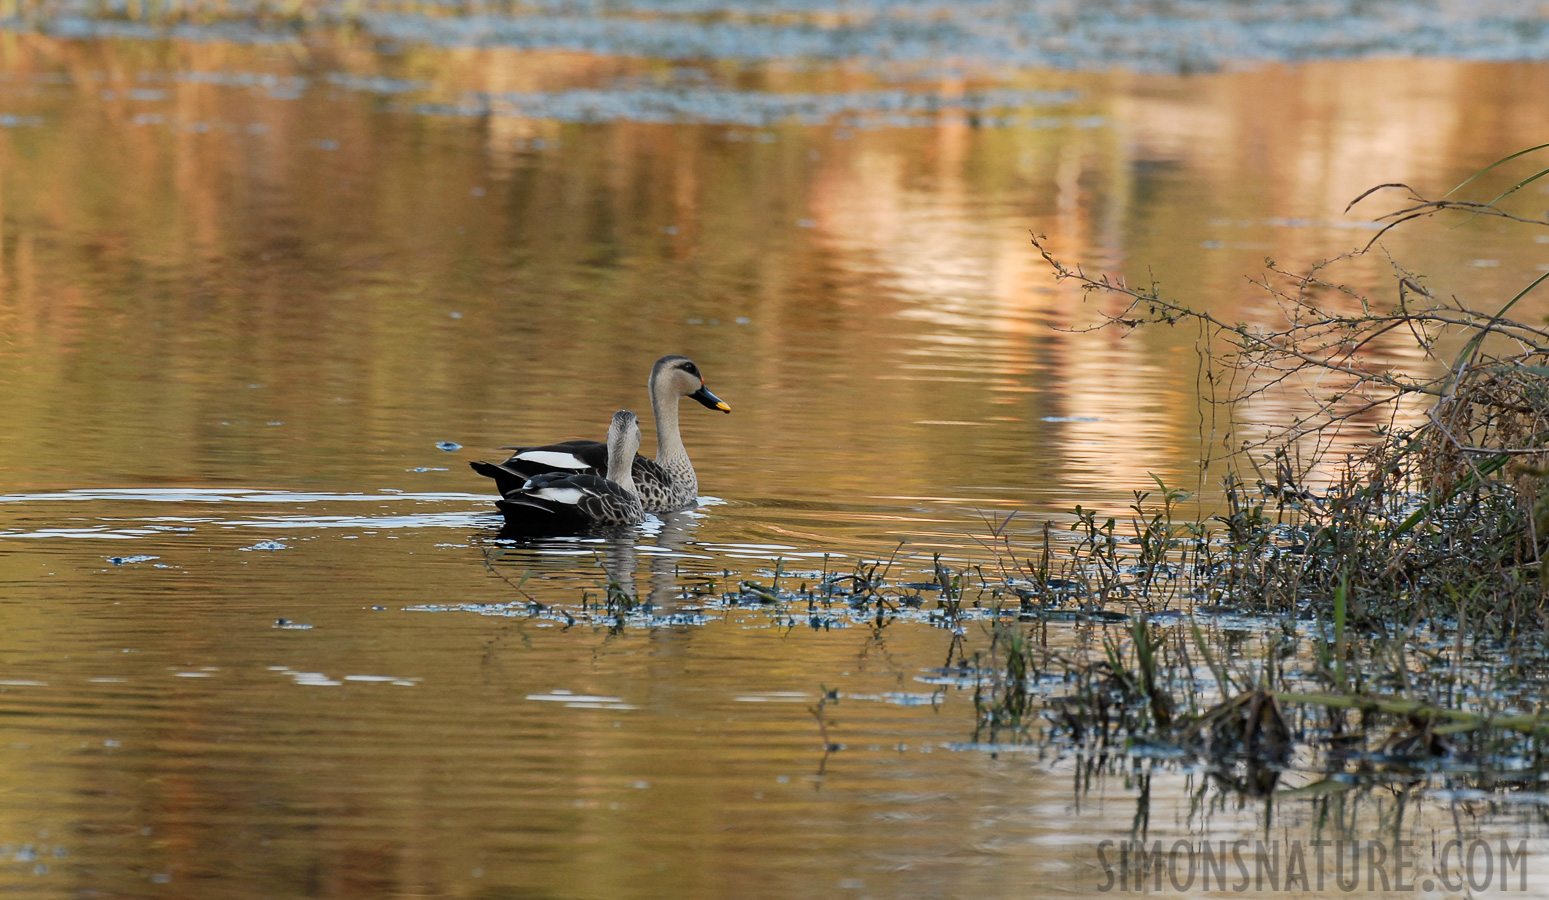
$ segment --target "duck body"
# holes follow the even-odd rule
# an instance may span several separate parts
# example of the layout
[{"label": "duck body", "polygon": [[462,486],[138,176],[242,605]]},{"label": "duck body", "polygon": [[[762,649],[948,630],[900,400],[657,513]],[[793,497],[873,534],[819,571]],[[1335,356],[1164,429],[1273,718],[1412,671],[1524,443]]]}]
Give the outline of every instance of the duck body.
[{"label": "duck body", "polygon": [[[655,362],[648,384],[657,431],[657,454],[654,460],[636,454],[630,466],[631,477],[646,512],[667,512],[693,507],[698,501],[697,477],[682,442],[678,422],[678,405],[683,396],[693,399],[708,408],[730,413],[730,406],[710,392],[696,366],[689,358],[671,354]],[[606,473],[609,457],[608,445],[597,441],[573,440],[543,446],[504,448],[515,450],[503,463],[473,462],[469,465],[478,473],[494,479],[503,496],[539,476],[554,474],[586,474],[601,477]]]},{"label": "duck body", "polygon": [[530,479],[525,485],[496,501],[496,505],[505,516],[507,531],[537,534],[570,534],[601,526],[634,525],[643,522],[645,514],[639,496],[625,493],[612,481],[595,475],[550,473]]},{"label": "duck body", "polygon": [[506,491],[496,505],[505,517],[507,533],[528,534],[569,534],[604,526],[636,525],[644,521],[645,511],[633,480],[630,464],[641,440],[635,413],[624,410],[615,414],[608,435],[606,477],[587,472],[561,471],[539,474],[526,480],[516,488]]},{"label": "duck body", "polygon": [[[604,477],[607,470],[607,443],[588,440],[573,440],[537,447],[505,447],[516,452],[503,463],[476,461],[468,463],[473,470],[496,481],[497,489],[502,495],[521,487],[529,480],[538,476],[556,474],[588,474]],[[636,453],[630,471],[638,490],[646,485],[664,483],[671,477],[652,460]]]}]

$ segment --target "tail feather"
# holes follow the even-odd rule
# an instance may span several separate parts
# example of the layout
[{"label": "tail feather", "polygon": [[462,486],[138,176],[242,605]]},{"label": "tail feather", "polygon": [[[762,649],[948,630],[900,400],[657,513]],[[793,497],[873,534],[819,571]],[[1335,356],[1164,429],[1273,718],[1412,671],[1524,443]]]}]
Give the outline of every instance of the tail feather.
[{"label": "tail feather", "polygon": [[521,473],[512,470],[503,465],[480,461],[469,461],[470,467],[480,475],[494,479],[497,485],[497,491],[503,495],[521,488],[527,480],[526,476]]},{"label": "tail feather", "polygon": [[537,498],[518,494],[495,501],[495,505],[503,512],[515,512],[519,513],[528,510],[537,510],[547,513],[553,514],[557,512],[553,503]]}]

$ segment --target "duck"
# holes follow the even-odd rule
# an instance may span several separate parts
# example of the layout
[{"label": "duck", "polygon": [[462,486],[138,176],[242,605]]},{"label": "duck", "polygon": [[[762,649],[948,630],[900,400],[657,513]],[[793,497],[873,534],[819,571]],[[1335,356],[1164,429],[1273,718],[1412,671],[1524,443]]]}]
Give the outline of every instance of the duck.
[{"label": "duck", "polygon": [[[678,403],[685,396],[710,409],[730,413],[730,406],[711,392],[696,364],[686,356],[667,355],[654,362],[648,382],[657,439],[657,452],[655,460],[635,455],[631,469],[636,489],[647,512],[670,512],[695,507],[698,497],[697,478],[679,433]],[[497,489],[504,495],[519,488],[536,476],[554,473],[584,473],[601,476],[608,466],[608,446],[592,440],[572,440],[554,444],[530,447],[502,447],[515,452],[502,463],[469,462],[474,471],[496,480]]]},{"label": "duck", "polygon": [[584,531],[597,526],[637,525],[644,521],[645,512],[632,475],[631,463],[637,452],[641,438],[637,415],[627,409],[614,413],[608,433],[606,477],[582,472],[555,472],[539,474],[527,480],[519,487],[505,493],[496,503],[506,520],[506,530],[530,534],[563,534]]}]

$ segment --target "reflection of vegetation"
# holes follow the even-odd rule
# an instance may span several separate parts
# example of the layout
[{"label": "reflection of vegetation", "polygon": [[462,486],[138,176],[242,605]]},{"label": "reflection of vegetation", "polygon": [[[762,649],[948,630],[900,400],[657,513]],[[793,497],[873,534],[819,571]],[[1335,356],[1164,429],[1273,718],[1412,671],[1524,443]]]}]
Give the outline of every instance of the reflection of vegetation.
[{"label": "reflection of vegetation", "polygon": [[[1034,243],[1059,277],[1127,300],[1108,328],[1191,322],[1203,329],[1211,384],[1235,386],[1225,402],[1236,403],[1291,384],[1315,385],[1321,398],[1317,415],[1297,420],[1273,439],[1242,445],[1239,458],[1253,461],[1254,487],[1235,474],[1226,483],[1226,510],[1209,522],[1174,523],[1180,495],[1163,487],[1159,503],[1139,494],[1124,551],[1117,522],[1076,509],[1077,543],[1056,567],[1046,527],[1041,548],[1018,562],[1003,528],[995,529],[1006,571],[1022,575],[1023,614],[1044,614],[1067,597],[1130,604],[1135,613],[1123,638],[1105,627],[1099,652],[1059,654],[1032,644],[1018,626],[996,622],[989,647],[991,677],[978,700],[982,730],[994,741],[1030,726],[1029,693],[1040,679],[1064,688],[1038,711],[1073,744],[1106,748],[1160,742],[1178,752],[1215,761],[1213,771],[1234,789],[1258,795],[1274,787],[1278,770],[1298,742],[1322,744],[1331,778],[1354,759],[1359,769],[1413,773],[1436,757],[1535,758],[1549,727],[1532,700],[1516,696],[1542,655],[1549,624],[1549,501],[1539,491],[1549,466],[1549,331],[1508,319],[1511,308],[1549,276],[1541,276],[1491,314],[1427,294],[1417,277],[1399,270],[1399,301],[1389,310],[1361,297],[1358,315],[1332,314],[1314,300],[1322,292],[1354,293],[1317,271],[1279,283],[1263,282],[1286,316],[1278,330],[1233,323],[1106,277],[1062,265],[1035,236]],[[1282,626],[1253,638],[1251,655],[1204,631],[1207,611],[1267,613],[1281,618]],[[1380,336],[1407,333],[1436,370],[1418,377],[1367,363],[1362,350]],[[1414,204],[1394,214],[1395,223],[1454,209],[1548,227],[1549,222],[1506,215],[1491,205],[1414,197]],[[1373,445],[1332,467],[1326,463],[1351,426],[1375,410],[1387,410]],[[1182,584],[1196,603],[1196,618],[1162,624]],[[1444,358],[1440,347],[1460,331],[1463,346]],[[1198,658],[1214,683],[1197,682]],[[1202,691],[1219,701],[1202,709]],[[1549,172],[1518,181],[1513,191]]]},{"label": "reflection of vegetation", "polygon": [[827,708],[832,704],[837,704],[839,700],[839,691],[823,686],[820,690],[819,700],[809,711],[816,721],[822,741],[823,753],[817,772],[819,776],[824,774],[828,760],[833,753],[843,749],[843,745],[834,743],[830,740],[828,727],[830,721],[827,716]]}]

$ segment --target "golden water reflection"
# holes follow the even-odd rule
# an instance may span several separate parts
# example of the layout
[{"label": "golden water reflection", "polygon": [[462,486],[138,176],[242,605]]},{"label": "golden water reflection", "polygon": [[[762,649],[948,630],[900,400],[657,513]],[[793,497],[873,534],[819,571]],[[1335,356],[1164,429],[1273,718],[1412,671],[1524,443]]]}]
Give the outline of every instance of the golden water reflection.
[{"label": "golden water reflection", "polygon": [[[1030,87],[1075,91],[1059,127],[980,129],[949,119],[936,129],[730,128],[413,116],[405,101],[326,85],[336,69],[362,81],[385,66],[377,56],[319,51],[301,65],[282,52],[217,45],[72,44],[11,35],[8,57],[10,114],[46,124],[5,128],[3,309],[12,348],[32,361],[14,374],[6,467],[30,487],[67,485],[28,459],[65,453],[64,436],[102,477],[289,478],[359,478],[347,441],[369,439],[400,457],[431,428],[473,447],[542,437],[572,425],[575,409],[638,405],[638,374],[661,347],[691,350],[741,403],[736,419],[694,439],[727,468],[721,493],[813,496],[957,493],[965,487],[1053,484],[1058,501],[1149,483],[1147,471],[1193,481],[1202,448],[1189,334],[1066,334],[1093,320],[1094,305],[1071,286],[1054,286],[1025,236],[1046,232],[1057,255],[1265,323],[1277,320],[1270,299],[1249,282],[1266,256],[1293,270],[1353,248],[1372,234],[1342,205],[1372,183],[1401,180],[1439,190],[1479,164],[1530,140],[1542,115],[1519,88],[1535,68],[1416,62],[1281,67],[1213,77],[1029,76]],[[424,83],[432,96],[548,88],[622,78],[620,60],[461,51],[408,53],[388,75]],[[1435,284],[1489,304],[1516,291],[1541,265],[1531,235],[1416,228],[1388,240],[1398,254],[1425,261]],[[1392,284],[1383,262],[1369,258],[1344,268],[1353,284],[1383,298]],[[1398,343],[1371,362],[1409,368],[1426,364]],[[295,99],[272,99],[274,79],[306,78],[312,86]],[[1523,114],[1482,131],[1475,110],[1520,107]],[[813,466],[840,452],[884,466]],[[1305,413],[1292,396],[1254,415]],[[780,91],[789,79],[772,72],[758,87]],[[1356,86],[1403,84],[1397,97]]]},{"label": "golden water reflection", "polygon": [[[0,839],[12,857],[0,880],[22,895],[167,895],[218,883],[224,895],[784,896],[811,893],[1030,896],[1047,887],[1095,891],[1092,843],[1130,830],[1139,800],[1123,776],[1078,785],[1080,760],[960,749],[975,721],[969,693],[922,681],[947,658],[951,632],[922,625],[803,629],[763,612],[716,612],[705,625],[608,630],[420,607],[578,602],[612,579],[668,606],[690,577],[720,585],[898,555],[900,575],[929,571],[932,553],[983,563],[990,521],[1019,509],[1018,537],[1077,503],[1116,513],[1155,476],[1211,495],[1228,414],[1202,402],[1192,332],[1085,330],[1114,303],[1053,282],[1027,241],[1035,231],[1062,257],[1256,324],[1276,321],[1272,300],[1250,282],[1268,257],[1294,271],[1369,240],[1369,214],[1343,205],[1373,183],[1402,180],[1434,194],[1543,134],[1546,67],[1427,61],[1324,63],[1182,77],[1031,72],[1008,75],[1010,87],[1040,95],[1007,127],[949,111],[926,125],[591,122],[446,113],[472,96],[666,82],[680,75],[653,61],[411,47],[387,57],[347,42],[273,46],[62,40],[6,33],[0,45],[0,500],[3,748]],[[483,481],[464,465],[500,445],[595,434],[614,408],[641,408],[649,363],[666,351],[690,353],[735,413],[712,417],[685,406],[684,428],[705,492],[724,501],[623,544],[497,549]],[[1537,276],[1545,254],[1532,235],[1476,224],[1401,230],[1385,243],[1438,287],[1490,306]],[[1197,775],[1161,768],[1153,785],[1156,829],[1231,837],[1264,828],[1264,808],[1215,794],[1209,823],[1189,819]],[[886,86],[873,71],[704,65],[703,78],[754,93],[861,93]],[[1245,426],[1306,414],[1315,398],[1286,391],[1234,412]],[[826,687],[841,691],[832,726],[846,749],[823,761],[813,709]],[[1387,297],[1388,263],[1370,256],[1342,267],[1355,286]],[[1420,371],[1427,362],[1399,342],[1372,344],[1368,363]],[[1509,811],[1477,825],[1542,842],[1542,828]],[[1290,803],[1274,822],[1305,835],[1312,807]],[[951,97],[986,87],[970,79],[913,86]],[[1451,811],[1427,806],[1414,828],[1451,828]],[[59,491],[169,491],[145,498]]]}]

